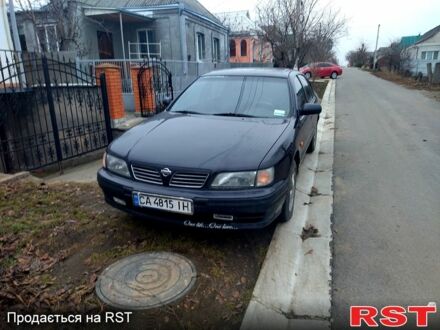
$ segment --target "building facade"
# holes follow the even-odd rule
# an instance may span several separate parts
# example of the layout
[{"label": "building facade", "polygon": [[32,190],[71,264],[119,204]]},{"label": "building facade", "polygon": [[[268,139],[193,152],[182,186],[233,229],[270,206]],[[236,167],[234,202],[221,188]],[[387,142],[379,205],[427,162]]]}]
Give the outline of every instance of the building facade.
[{"label": "building facade", "polygon": [[48,6],[33,12],[35,23],[26,12],[18,13],[19,18],[19,28],[24,48],[30,51],[53,51],[68,50],[77,51],[83,59],[127,59],[158,58],[169,60],[209,62],[226,62],[228,58],[228,30],[222,23],[196,0],[127,0],[123,1],[103,0],[82,0],[77,2],[72,0],[77,21],[75,22],[80,28],[74,47],[67,49],[61,49],[60,40],[60,21],[49,12]]},{"label": "building facade", "polygon": [[434,71],[437,64],[440,63],[440,25],[422,35],[413,45],[409,47],[405,50],[410,59],[410,65],[409,70],[415,74],[421,74],[425,77],[428,73],[427,69],[427,65],[429,62],[432,66],[432,71]]},{"label": "building facade", "polygon": [[232,63],[273,63],[273,58],[272,49],[270,43],[264,40],[255,23],[250,18],[249,11],[238,11],[234,12],[220,13],[216,14],[220,21],[229,28],[229,61]]}]

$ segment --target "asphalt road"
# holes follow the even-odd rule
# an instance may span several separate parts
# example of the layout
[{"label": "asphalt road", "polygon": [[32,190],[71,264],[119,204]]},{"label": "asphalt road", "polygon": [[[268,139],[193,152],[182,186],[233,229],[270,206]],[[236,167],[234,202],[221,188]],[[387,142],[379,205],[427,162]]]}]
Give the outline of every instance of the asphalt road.
[{"label": "asphalt road", "polygon": [[[347,329],[349,324],[349,305],[370,305],[378,308],[388,305],[423,305],[436,301],[438,310],[440,306],[440,103],[424,96],[418,91],[408,89],[356,69],[347,69],[337,81],[336,92],[336,119],[334,173],[334,216],[333,221],[334,239],[332,315],[334,329]],[[440,311],[435,318],[430,317],[430,328],[440,329]],[[408,318],[408,328],[415,329],[415,318]]]}]

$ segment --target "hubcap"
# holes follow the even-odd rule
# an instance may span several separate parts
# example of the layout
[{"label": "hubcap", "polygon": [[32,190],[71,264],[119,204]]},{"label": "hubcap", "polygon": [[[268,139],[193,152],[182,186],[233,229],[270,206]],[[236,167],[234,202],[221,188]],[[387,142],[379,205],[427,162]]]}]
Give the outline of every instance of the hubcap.
[{"label": "hubcap", "polygon": [[289,212],[292,212],[294,204],[295,190],[294,192],[295,186],[295,173],[293,173],[291,178],[292,186],[292,187],[289,192]]}]

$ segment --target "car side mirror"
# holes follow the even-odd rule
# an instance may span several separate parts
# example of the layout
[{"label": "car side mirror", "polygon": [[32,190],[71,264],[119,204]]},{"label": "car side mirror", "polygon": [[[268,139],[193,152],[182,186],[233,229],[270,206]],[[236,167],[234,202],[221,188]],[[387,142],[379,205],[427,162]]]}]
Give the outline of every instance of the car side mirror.
[{"label": "car side mirror", "polygon": [[320,114],[322,110],[322,108],[320,104],[314,103],[306,103],[305,105],[304,103],[303,109],[301,109],[299,110],[299,114],[300,116],[307,115],[311,115]]}]

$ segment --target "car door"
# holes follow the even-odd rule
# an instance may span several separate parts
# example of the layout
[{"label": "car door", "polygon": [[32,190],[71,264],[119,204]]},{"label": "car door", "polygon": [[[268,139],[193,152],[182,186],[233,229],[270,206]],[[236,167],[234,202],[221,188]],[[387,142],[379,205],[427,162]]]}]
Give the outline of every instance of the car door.
[{"label": "car door", "polygon": [[321,62],[317,64],[317,76],[322,77],[326,76],[325,75],[325,69],[326,71],[325,63],[321,63]]},{"label": "car door", "polygon": [[322,63],[322,77],[325,77],[330,76],[331,72],[331,65],[330,65],[327,63]]},{"label": "car door", "polygon": [[291,75],[290,79],[294,89],[295,94],[296,108],[295,141],[295,148],[300,151],[300,156],[301,160],[304,154],[308,136],[307,131],[306,133],[307,116],[299,116],[298,111],[303,108],[304,105],[307,101],[306,93],[304,88],[297,76]]},{"label": "car door", "polygon": [[[308,146],[315,133],[317,121],[318,121],[318,115],[301,116],[306,118],[303,123],[304,134],[303,132],[305,148]],[[306,78],[302,75],[297,75],[297,78],[302,86],[304,91],[306,103],[318,103],[319,101],[315,93],[314,92],[312,87]]]}]

